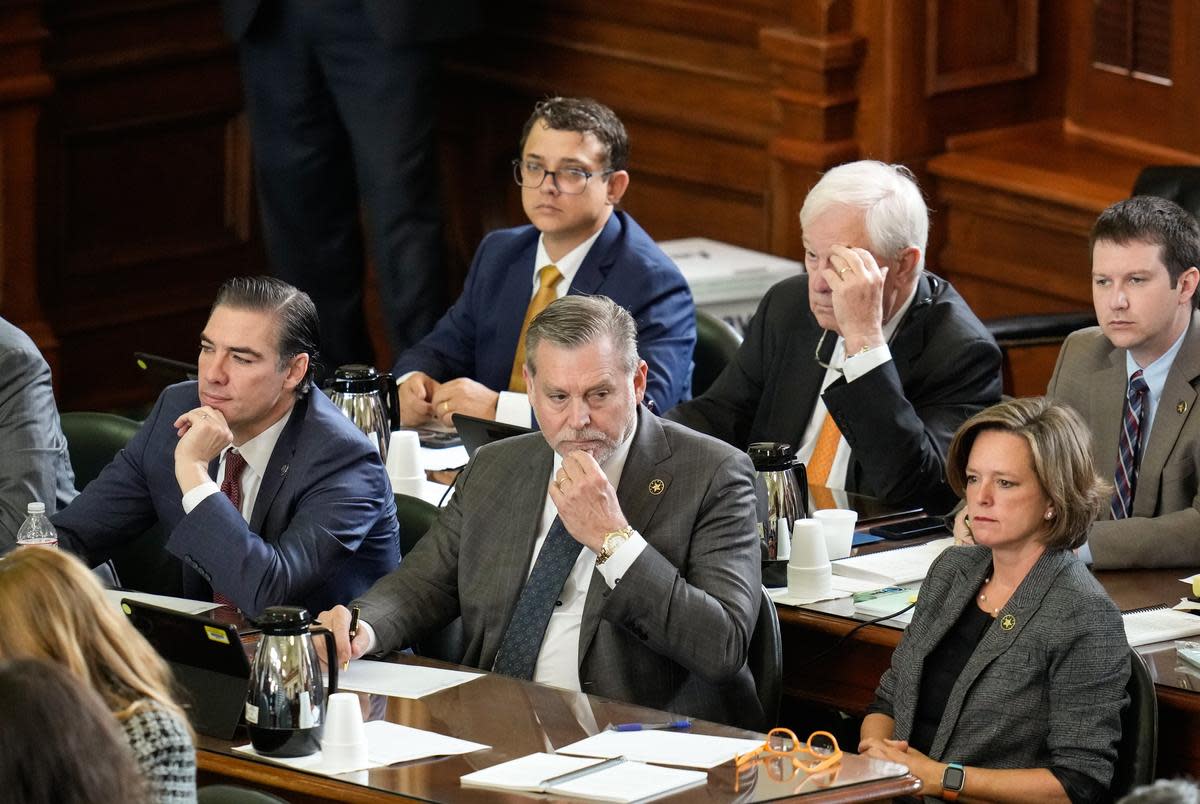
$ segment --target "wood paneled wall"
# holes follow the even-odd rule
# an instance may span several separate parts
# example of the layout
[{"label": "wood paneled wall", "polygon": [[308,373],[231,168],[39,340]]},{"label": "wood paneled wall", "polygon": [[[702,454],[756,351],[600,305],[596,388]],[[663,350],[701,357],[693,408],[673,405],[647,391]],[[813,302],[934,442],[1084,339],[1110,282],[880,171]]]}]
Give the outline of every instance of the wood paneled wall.
[{"label": "wood paneled wall", "polygon": [[[537,98],[550,94],[588,94],[614,107],[631,132],[633,181],[625,204],[656,239],[701,235],[796,258],[802,253],[796,212],[819,172],[848,159],[868,157],[910,164],[921,178],[934,213],[928,264],[954,279],[983,316],[1086,306],[1086,263],[1079,241],[1099,207],[1122,196],[1142,163],[1196,156],[1199,91],[1193,39],[1200,0],[1172,2],[1172,86],[1154,88],[1090,68],[1090,0],[693,0],[488,0],[485,34],[448,51],[439,95],[449,291],[456,294],[479,238],[490,228],[523,222],[518,195],[508,171],[521,125]],[[213,291],[223,277],[265,269],[253,200],[252,168],[234,46],[221,34],[218,7],[209,0],[10,0],[0,10],[0,212],[0,313],[30,330],[56,361],[63,407],[109,407],[144,402],[154,391],[135,376],[129,354],[139,348],[189,358]]]}]

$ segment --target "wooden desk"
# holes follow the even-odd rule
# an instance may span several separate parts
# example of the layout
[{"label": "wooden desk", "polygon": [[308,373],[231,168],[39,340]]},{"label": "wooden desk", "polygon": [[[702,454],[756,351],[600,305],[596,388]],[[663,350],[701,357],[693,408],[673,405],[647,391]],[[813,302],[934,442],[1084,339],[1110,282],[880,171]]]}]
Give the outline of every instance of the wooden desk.
[{"label": "wooden desk", "polygon": [[[201,736],[197,738],[197,760],[201,785],[219,782],[242,784],[278,792],[294,802],[361,802],[394,801],[398,797],[436,802],[485,802],[527,800],[523,795],[460,787],[459,779],[463,774],[532,753],[560,748],[601,730],[611,723],[662,721],[668,717],[662,712],[489,674],[480,679],[415,701],[360,694],[368,719],[384,718],[407,725],[489,744],[493,748],[465,755],[412,762],[331,778],[298,771],[233,753],[230,746],[249,742],[243,735],[232,742]],[[802,775],[785,784],[770,779],[760,765],[742,778],[735,793],[735,770],[732,762],[710,769],[708,786],[682,792],[668,799],[674,802],[754,802],[792,798],[810,802],[855,802],[883,800],[917,791],[921,783],[910,775],[879,780],[877,761],[846,753],[835,783],[843,786],[824,790]],[[695,733],[759,738],[763,735],[697,720]],[[441,666],[447,665],[417,657],[404,657],[405,662]]]},{"label": "wooden desk", "polygon": [[[783,643],[785,700],[823,705],[861,718],[901,636],[900,629],[881,625],[866,626],[823,659],[811,661],[863,622],[855,617],[851,601],[839,599],[802,608],[779,606]],[[1159,708],[1158,777],[1200,776],[1200,743],[1193,738],[1200,730],[1200,670],[1182,667],[1170,642],[1138,648],[1150,665],[1155,682]],[[1174,605],[1187,589],[1177,580],[1192,573],[1180,570],[1099,571],[1096,576],[1123,611],[1160,604]]]}]

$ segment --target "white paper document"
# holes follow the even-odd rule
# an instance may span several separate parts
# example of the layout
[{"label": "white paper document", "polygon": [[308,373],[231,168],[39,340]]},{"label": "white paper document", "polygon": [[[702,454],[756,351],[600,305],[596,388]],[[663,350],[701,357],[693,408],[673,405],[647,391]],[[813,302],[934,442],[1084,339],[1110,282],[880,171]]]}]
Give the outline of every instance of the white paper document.
[{"label": "white paper document", "polygon": [[437,471],[457,468],[465,465],[469,459],[465,447],[461,445],[451,447],[439,448],[420,447],[420,451],[422,466],[427,471]]},{"label": "white paper document", "polygon": [[334,775],[431,757],[457,755],[490,748],[490,746],[380,720],[364,723],[368,747],[366,764],[356,765],[332,765],[325,763],[321,752],[301,757],[269,757],[258,753],[252,745],[234,746],[234,750],[271,762],[306,771],[326,775]]},{"label": "white paper document", "polygon": [[802,597],[791,595],[787,588],[769,589],[768,591],[773,601],[779,604],[794,606],[801,606],[823,601],[848,598],[857,592],[870,591],[880,588],[880,584],[875,581],[844,576],[834,575],[831,582],[831,591],[829,595],[816,597]]},{"label": "white paper document", "polygon": [[953,536],[918,545],[856,556],[831,562],[835,576],[843,576],[871,581],[877,588],[923,580],[934,560],[946,549],[954,544]]},{"label": "white paper document", "polygon": [[342,690],[416,699],[468,682],[480,677],[482,673],[468,672],[369,660],[357,660],[351,662],[348,670],[340,670],[338,676],[338,687]]},{"label": "white paper document", "polygon": [[[706,772],[659,767],[631,761],[624,761],[586,773],[587,767],[604,764],[591,757],[574,757],[557,754],[536,753],[465,775],[459,780],[463,786],[522,791],[552,793],[559,796],[617,802],[635,802],[707,783]],[[580,776],[558,782],[550,781],[555,777],[577,771],[584,773]]]},{"label": "white paper document", "polygon": [[126,598],[150,605],[183,613],[197,615],[218,608],[220,604],[210,601],[204,601],[145,593],[105,589],[105,595],[116,608],[120,609],[121,600]]},{"label": "white paper document", "polygon": [[714,767],[761,746],[761,740],[722,737],[663,730],[651,730],[632,732],[620,732],[608,730],[559,749],[559,753],[608,758],[622,756],[630,760],[705,769]]},{"label": "white paper document", "polygon": [[1200,634],[1200,616],[1183,611],[1161,607],[1127,612],[1122,615],[1128,642],[1133,647],[1167,641]]}]

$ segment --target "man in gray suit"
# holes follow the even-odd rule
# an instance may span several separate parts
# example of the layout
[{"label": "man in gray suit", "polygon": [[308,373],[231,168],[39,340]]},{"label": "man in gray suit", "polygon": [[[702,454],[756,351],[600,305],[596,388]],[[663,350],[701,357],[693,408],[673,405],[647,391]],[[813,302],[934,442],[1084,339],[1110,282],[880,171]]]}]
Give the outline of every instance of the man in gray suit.
[{"label": "man in gray suit", "polygon": [[[1200,384],[1200,314],[1195,310],[1200,272],[1200,225],[1193,216],[1169,200],[1141,195],[1110,206],[1097,220],[1091,233],[1093,301],[1099,326],[1075,332],[1063,344],[1047,395],[1076,409],[1091,429],[1097,468],[1112,473],[1117,490],[1112,504],[1090,530],[1088,545],[1095,568],[1194,567],[1200,560],[1200,414],[1196,413],[1197,388]],[[1130,491],[1122,506],[1120,487],[1124,481]],[[1129,458],[1121,461],[1122,448]]]},{"label": "man in gray suit", "polygon": [[647,364],[636,355],[636,327],[628,312],[605,297],[568,296],[551,303],[529,326],[524,375],[541,431],[481,448],[460,478],[450,504],[397,571],[380,580],[359,601],[362,625],[352,643],[347,639],[349,614],[340,606],[319,617],[336,633],[340,659],[412,645],[461,615],[464,635],[460,663],[728,724],[759,724],[763,715],[745,659],[761,596],[760,553],[755,528],[753,469],[746,455],[723,443],[654,417],[640,406],[646,388]]},{"label": "man in gray suit", "polygon": [[26,515],[26,505],[33,501],[43,502],[49,515],[75,498],[74,477],[54,398],[50,369],[34,342],[19,328],[0,317],[0,454],[3,458],[0,462],[0,554],[15,544],[16,535]]}]

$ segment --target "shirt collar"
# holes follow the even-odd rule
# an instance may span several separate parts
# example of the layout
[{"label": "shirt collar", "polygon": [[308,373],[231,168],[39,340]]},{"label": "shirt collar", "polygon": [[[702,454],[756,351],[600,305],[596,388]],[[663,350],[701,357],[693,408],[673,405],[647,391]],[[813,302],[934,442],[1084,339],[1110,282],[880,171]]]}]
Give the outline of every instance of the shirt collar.
[{"label": "shirt collar", "polygon": [[597,232],[557,261],[551,260],[545,248],[544,241],[544,234],[539,236],[535,261],[533,268],[532,287],[536,290],[539,285],[539,276],[541,268],[552,264],[557,267],[565,283],[561,287],[569,287],[591,248],[604,229],[603,225]]},{"label": "shirt collar", "polygon": [[1143,373],[1143,378],[1151,387],[1160,387],[1164,384],[1174,360],[1181,348],[1190,327],[1190,323],[1167,351],[1145,368],[1138,366],[1131,353],[1127,349],[1126,358],[1127,378],[1140,369]]},{"label": "shirt collar", "polygon": [[[282,432],[294,410],[294,405],[279,420],[257,435],[239,446],[237,450],[246,462],[249,468],[253,470],[258,477],[265,477],[271,456]],[[233,449],[232,445],[224,450],[221,456],[223,461],[229,449]],[[309,393],[320,392],[313,389]]]}]

